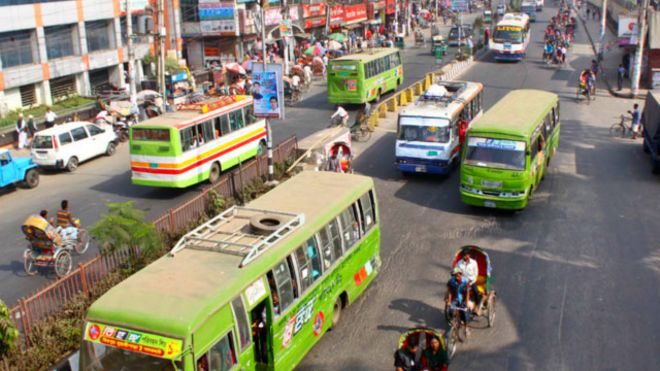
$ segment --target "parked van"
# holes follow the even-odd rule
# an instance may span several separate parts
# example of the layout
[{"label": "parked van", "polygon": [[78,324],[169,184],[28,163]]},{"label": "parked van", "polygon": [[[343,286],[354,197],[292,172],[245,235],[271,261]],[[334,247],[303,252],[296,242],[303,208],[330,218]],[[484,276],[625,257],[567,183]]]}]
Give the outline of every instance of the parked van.
[{"label": "parked van", "polygon": [[81,121],[62,124],[36,133],[31,146],[31,158],[41,167],[65,169],[71,172],[77,169],[79,163],[103,154],[111,156],[115,153],[118,139],[115,133],[109,125],[98,125],[88,122]]},{"label": "parked van", "polygon": [[646,100],[642,121],[644,128],[644,142],[643,144],[644,152],[650,154],[654,173],[660,173],[660,93],[649,91]]}]

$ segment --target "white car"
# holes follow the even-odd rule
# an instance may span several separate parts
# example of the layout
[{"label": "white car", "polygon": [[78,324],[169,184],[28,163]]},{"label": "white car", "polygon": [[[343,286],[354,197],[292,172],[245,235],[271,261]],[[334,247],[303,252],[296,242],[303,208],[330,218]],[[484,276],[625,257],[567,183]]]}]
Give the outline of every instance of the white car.
[{"label": "white car", "polygon": [[31,146],[31,158],[41,167],[65,169],[71,172],[77,168],[79,163],[103,154],[111,156],[115,153],[118,142],[118,138],[110,125],[98,125],[88,122],[79,121],[62,124],[36,133]]},{"label": "white car", "polygon": [[506,6],[503,4],[498,4],[496,10],[498,16],[503,16],[505,14],[506,10]]}]

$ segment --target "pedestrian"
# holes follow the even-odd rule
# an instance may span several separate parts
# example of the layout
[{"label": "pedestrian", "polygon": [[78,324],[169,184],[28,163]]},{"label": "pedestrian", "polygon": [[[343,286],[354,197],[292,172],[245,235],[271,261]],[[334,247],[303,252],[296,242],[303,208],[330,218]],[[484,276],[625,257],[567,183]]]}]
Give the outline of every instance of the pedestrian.
[{"label": "pedestrian", "polygon": [[44,117],[45,119],[45,126],[47,129],[53,127],[55,124],[55,120],[58,116],[52,111],[51,107],[48,107]]},{"label": "pedestrian", "polygon": [[467,40],[467,46],[469,55],[472,55],[474,46],[473,42],[471,37],[468,37]]},{"label": "pedestrian", "polygon": [[590,17],[590,8],[591,7],[587,6],[586,11],[586,18],[589,19]]},{"label": "pedestrian", "polygon": [[632,135],[631,139],[636,139],[639,132],[641,121],[641,112],[637,103],[635,103],[633,107],[633,111],[628,111],[629,115],[630,113],[632,117]]},{"label": "pedestrian", "polygon": [[27,147],[27,137],[28,129],[26,121],[25,121],[22,113],[19,113],[15,128],[17,135],[17,148],[20,149]]},{"label": "pedestrian", "polygon": [[38,130],[37,126],[33,117],[34,116],[30,114],[28,117],[27,125],[30,136],[32,139]]},{"label": "pedestrian", "polygon": [[490,29],[488,28],[487,27],[484,31],[484,45],[489,45]]},{"label": "pedestrian", "polygon": [[621,63],[617,69],[617,83],[618,91],[621,91],[623,86],[624,76],[625,78],[626,71],[623,65]]}]

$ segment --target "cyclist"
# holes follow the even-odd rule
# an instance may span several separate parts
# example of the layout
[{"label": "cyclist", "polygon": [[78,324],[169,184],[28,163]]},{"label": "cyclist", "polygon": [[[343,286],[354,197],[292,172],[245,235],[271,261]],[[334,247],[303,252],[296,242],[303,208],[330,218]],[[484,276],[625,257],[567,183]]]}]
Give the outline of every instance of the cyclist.
[{"label": "cyclist", "polygon": [[639,132],[641,121],[641,112],[637,103],[635,103],[633,107],[633,111],[628,110],[628,112],[632,117],[632,135],[631,139],[636,139]]},{"label": "cyclist", "polygon": [[447,282],[448,294],[446,303],[450,308],[450,315],[454,316],[452,307],[466,309],[460,311],[461,321],[467,324],[469,320],[468,316],[467,305],[470,299],[470,290],[468,290],[469,282],[467,278],[463,277],[463,273],[460,268],[454,268],[451,279]]},{"label": "cyclist", "polygon": [[341,106],[337,104],[337,110],[333,114],[331,117],[331,122],[333,126],[341,124],[341,125],[346,126],[347,123],[349,119],[349,115],[347,111]]}]

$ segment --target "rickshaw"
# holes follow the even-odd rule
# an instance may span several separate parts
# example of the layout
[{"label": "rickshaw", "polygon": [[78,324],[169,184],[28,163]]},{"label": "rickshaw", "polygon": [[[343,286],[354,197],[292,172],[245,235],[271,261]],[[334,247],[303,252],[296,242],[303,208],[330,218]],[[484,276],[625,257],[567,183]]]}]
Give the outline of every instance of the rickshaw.
[{"label": "rickshaw", "polygon": [[423,352],[431,347],[431,339],[435,338],[439,339],[441,351],[446,352],[448,360],[454,356],[456,348],[452,349],[448,349],[447,344],[444,339],[444,335],[442,331],[426,327],[416,327],[406,331],[400,336],[397,349],[401,349],[407,347],[410,339],[417,339],[418,349],[415,355],[415,364],[420,365],[422,370],[428,370],[422,365],[421,365]]},{"label": "rickshaw", "polygon": [[71,271],[72,265],[72,259],[70,251],[74,250],[79,254],[83,254],[89,246],[89,239],[86,230],[78,227],[80,221],[76,220],[77,225],[66,228],[54,227],[45,219],[40,216],[32,215],[26,219],[21,228],[29,243],[29,247],[24,252],[24,268],[26,273],[31,276],[37,274],[37,267],[46,267],[53,266],[56,274],[60,278],[65,276]]},{"label": "rickshaw", "polygon": [[405,47],[405,39],[404,35],[399,35],[395,36],[395,46],[400,49],[404,49]]},{"label": "rickshaw", "polygon": [[424,45],[424,35],[422,31],[418,29],[415,33],[414,35],[415,37],[415,46],[420,47]]},{"label": "rickshaw", "polygon": [[[445,316],[450,326],[447,337],[447,342],[451,348],[456,341],[466,341],[469,333],[466,327],[457,322],[458,317],[456,312],[465,310],[469,312],[473,311],[480,312],[480,317],[484,317],[487,322],[487,327],[491,327],[494,325],[495,313],[495,303],[496,291],[491,288],[492,270],[490,259],[486,251],[481,248],[476,246],[468,245],[460,248],[456,253],[451,265],[452,269],[456,268],[458,262],[467,254],[477,262],[478,270],[478,275],[476,281],[477,291],[481,298],[479,302],[469,301],[466,308],[458,308],[452,307],[452,304],[447,302],[447,295],[445,298]],[[466,313],[469,322],[479,320],[475,314]],[[450,315],[450,308],[459,310],[453,310],[453,315]],[[462,329],[464,332],[462,340],[460,333]]]},{"label": "rickshaw", "polygon": [[447,44],[443,36],[439,35],[435,36],[433,36],[432,41],[431,50],[431,54],[437,56],[439,60],[440,59],[446,54],[447,48]]},{"label": "rickshaw", "polygon": [[483,13],[483,22],[487,24],[491,24],[492,22],[492,11],[490,10],[484,10]]}]

